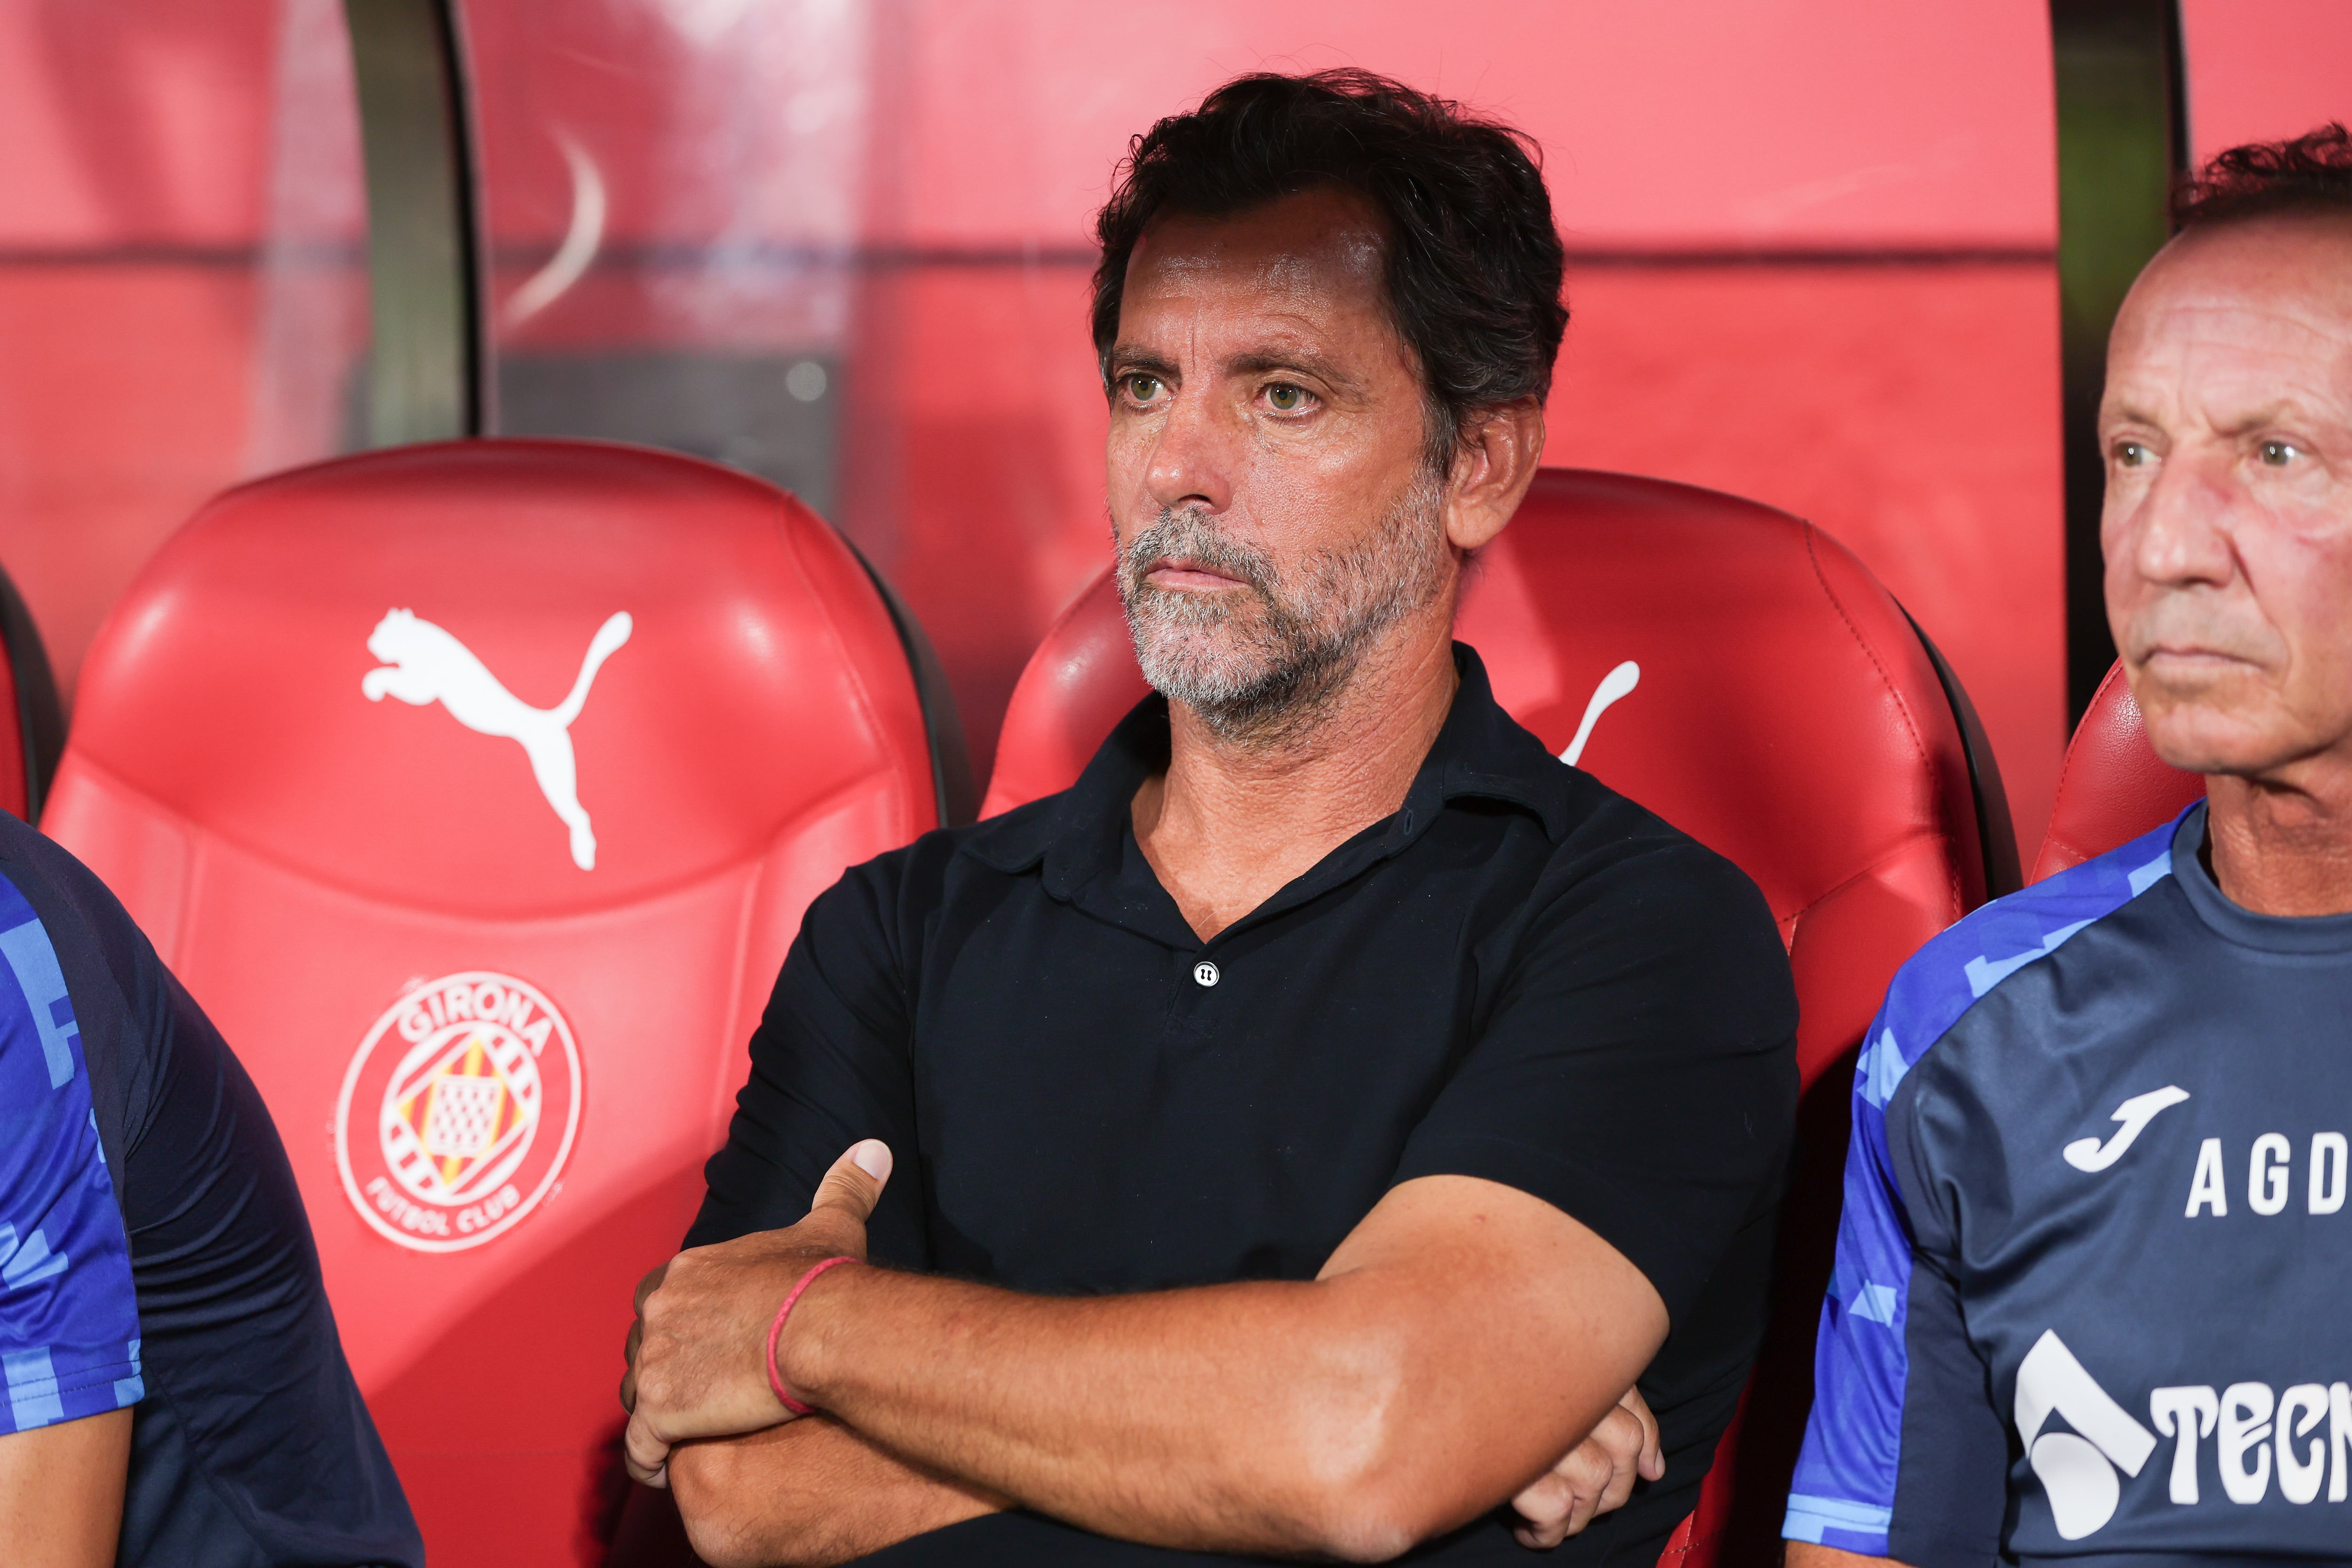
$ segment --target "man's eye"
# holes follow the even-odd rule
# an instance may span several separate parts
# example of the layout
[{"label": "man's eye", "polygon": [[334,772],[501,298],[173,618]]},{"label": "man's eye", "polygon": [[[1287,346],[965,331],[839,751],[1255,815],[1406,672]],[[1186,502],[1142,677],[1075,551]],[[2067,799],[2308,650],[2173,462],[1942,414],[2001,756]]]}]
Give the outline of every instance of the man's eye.
[{"label": "man's eye", "polygon": [[2301,454],[2300,449],[2290,442],[2280,440],[2270,440],[2262,442],[2258,450],[2261,461],[2266,466],[2278,467],[2286,466]]},{"label": "man's eye", "polygon": [[2115,450],[2116,460],[2120,466],[2129,468],[2141,466],[2152,456],[2144,445],[2134,441],[2124,441],[2116,444]]},{"label": "man's eye", "polygon": [[1278,412],[1287,413],[1300,411],[1305,405],[1309,395],[1303,389],[1288,384],[1276,384],[1267,387],[1265,395],[1269,405]]},{"label": "man's eye", "polygon": [[1122,378],[1125,391],[1137,403],[1153,402],[1164,385],[1156,376],[1143,374],[1131,374]]}]

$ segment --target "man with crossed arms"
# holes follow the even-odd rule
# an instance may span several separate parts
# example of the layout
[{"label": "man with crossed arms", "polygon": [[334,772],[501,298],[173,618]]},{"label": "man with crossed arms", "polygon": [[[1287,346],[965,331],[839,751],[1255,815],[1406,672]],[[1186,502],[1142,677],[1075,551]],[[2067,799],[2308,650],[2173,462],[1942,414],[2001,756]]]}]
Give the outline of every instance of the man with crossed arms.
[{"label": "man with crossed arms", "polygon": [[1108,491],[1122,595],[1151,697],[1119,726],[1071,791],[858,867],[813,906],[779,982],[693,1243],[641,1289],[627,1402],[632,1469],[673,1487],[696,1548],[715,1563],[835,1562],[887,1547],[890,1563],[1104,1563],[1234,1553],[1509,1563],[1624,1500],[1564,1551],[1576,1561],[1647,1563],[1689,1508],[1752,1359],[1795,1096],[1793,992],[1773,921],[1757,889],[1732,866],[1549,754],[1495,703],[1476,655],[1450,637],[1464,562],[1506,525],[1534,477],[1561,309],[1561,253],[1540,175],[1517,135],[1377,77],[1243,78],[1143,137],[1101,224],[1095,326],[1110,405]]}]

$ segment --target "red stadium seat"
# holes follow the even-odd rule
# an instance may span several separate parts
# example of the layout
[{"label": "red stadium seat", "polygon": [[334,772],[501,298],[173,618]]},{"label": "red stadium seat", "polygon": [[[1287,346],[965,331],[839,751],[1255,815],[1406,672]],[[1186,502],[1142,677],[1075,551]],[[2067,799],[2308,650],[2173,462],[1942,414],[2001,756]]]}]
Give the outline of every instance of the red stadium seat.
[{"label": "red stadium seat", "polygon": [[2140,713],[2119,662],[2105,677],[2068,744],[2050,824],[2033,868],[2032,879],[2037,881],[2104,853],[2162,825],[2205,794],[2204,776],[2175,769],[2157,756],[2145,733]]},{"label": "red stadium seat", "polygon": [[62,747],[64,733],[61,704],[42,640],[20,595],[5,574],[0,574],[0,808],[26,822],[37,822]]},{"label": "red stadium seat", "polygon": [[91,651],[46,826],[108,880],[233,1044],[271,1105],[299,1175],[345,1344],[440,1568],[598,1563],[622,1503],[615,1393],[635,1281],[677,1247],[748,1064],[744,1047],[805,905],[848,865],[905,842],[939,821],[949,736],[929,734],[908,635],[856,555],[815,514],[763,481],[684,458],[621,447],[503,439],[400,448],[268,478],[215,499],[165,546],[118,607]]},{"label": "red stadium seat", "polygon": [[[1458,634],[1481,652],[1503,705],[1550,745],[1741,865],[1762,887],[1790,946],[1801,998],[1800,1062],[1807,1084],[1794,1184],[1783,1225],[1774,1317],[1741,1420],[1665,1562],[1776,1561],[1786,1489],[1811,1394],[1811,1344],[1836,1226],[1853,1055],[1895,967],[1923,942],[1989,895],[2016,886],[2016,855],[1996,770],[1957,684],[1899,606],[1852,554],[1806,522],[1734,498],[1661,481],[1583,471],[1545,470],[1516,520],[1473,571]],[[1067,786],[1113,723],[1145,691],[1108,574],[1068,611],[1031,660],[1012,699],[983,816]]]}]

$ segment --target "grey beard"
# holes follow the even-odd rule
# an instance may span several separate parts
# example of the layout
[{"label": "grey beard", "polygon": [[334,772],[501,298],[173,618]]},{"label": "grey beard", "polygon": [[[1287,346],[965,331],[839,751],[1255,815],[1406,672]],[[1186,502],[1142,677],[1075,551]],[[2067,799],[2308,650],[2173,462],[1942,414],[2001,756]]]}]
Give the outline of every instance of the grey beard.
[{"label": "grey beard", "polygon": [[[1199,509],[1166,510],[1119,552],[1118,584],[1139,664],[1150,685],[1193,710],[1220,739],[1260,744],[1281,742],[1311,729],[1384,631],[1427,603],[1443,587],[1444,554],[1438,481],[1425,471],[1401,495],[1370,537],[1342,548],[1316,552],[1298,565],[1295,590],[1265,553],[1229,538]],[[1157,589],[1144,579],[1151,561],[1171,555],[1197,562],[1247,584],[1247,595],[1197,595]]]}]

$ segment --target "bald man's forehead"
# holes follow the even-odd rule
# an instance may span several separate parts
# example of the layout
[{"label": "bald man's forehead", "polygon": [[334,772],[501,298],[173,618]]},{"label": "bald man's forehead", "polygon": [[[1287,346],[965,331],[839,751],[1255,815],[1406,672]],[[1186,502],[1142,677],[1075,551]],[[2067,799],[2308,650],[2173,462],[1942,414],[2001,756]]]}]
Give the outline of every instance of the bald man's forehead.
[{"label": "bald man's forehead", "polygon": [[2127,382],[2142,373],[2239,380],[2273,374],[2305,384],[2303,391],[2334,387],[2352,397],[2352,219],[2330,214],[2317,221],[2267,219],[2182,236],[2167,247],[2137,281],[2116,321],[2109,356],[2110,383]]},{"label": "bald man's forehead", "polygon": [[2326,211],[2280,214],[2205,230],[2192,229],[2172,239],[2146,268],[2126,300],[2126,310],[2146,300],[2171,310],[2193,303],[2254,302],[2275,313],[2310,319],[2315,324],[2352,318],[2352,212]]}]

